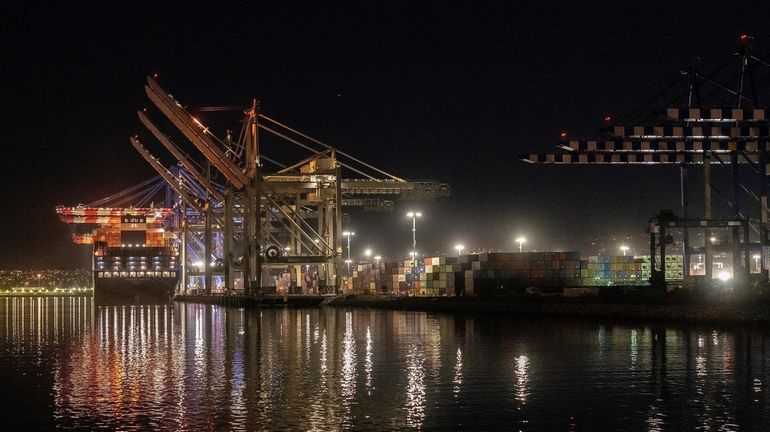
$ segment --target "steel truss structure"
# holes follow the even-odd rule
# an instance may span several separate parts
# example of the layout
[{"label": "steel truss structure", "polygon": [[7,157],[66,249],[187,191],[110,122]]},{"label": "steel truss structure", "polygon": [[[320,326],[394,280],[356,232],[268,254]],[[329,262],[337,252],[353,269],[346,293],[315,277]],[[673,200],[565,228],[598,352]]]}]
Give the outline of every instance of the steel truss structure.
[{"label": "steel truss structure", "polygon": [[[131,144],[158,174],[172,194],[173,205],[177,212],[176,223],[182,244],[183,284],[180,291],[186,294],[190,278],[203,278],[203,292],[211,294],[215,279],[228,292],[242,292],[246,295],[259,295],[263,286],[270,285],[268,271],[272,266],[293,267],[298,277],[303,266],[314,266],[324,289],[335,290],[341,285],[343,207],[359,207],[367,211],[392,211],[394,200],[432,200],[450,195],[449,185],[433,181],[409,181],[386,172],[261,113],[256,99],[243,110],[242,129],[239,137],[234,140],[229,131],[225,139],[220,139],[161,87],[154,78],[148,77],[145,90],[148,97],[168,121],[194,146],[197,156],[193,156],[156,125],[144,109],[137,112],[141,124],[177,161],[168,168],[147,149],[138,135],[130,137]],[[291,164],[283,164],[263,154],[260,148],[261,131],[305,151],[307,156]],[[278,169],[268,171],[266,164],[276,165]],[[343,179],[343,171],[353,175]]]},{"label": "steel truss structure", "polygon": [[[699,219],[706,230],[706,238],[710,238],[709,226],[722,226],[712,215],[712,191],[725,200],[731,210],[734,221],[743,221],[757,234],[761,273],[767,282],[768,252],[768,187],[770,180],[768,164],[768,140],[770,136],[770,112],[760,104],[759,95],[763,85],[770,79],[770,75],[757,77],[757,70],[770,65],[767,60],[770,56],[757,57],[752,53],[750,36],[741,34],[739,50],[720,68],[724,69],[738,58],[738,72],[725,82],[719,82],[713,78],[719,71],[709,75],[701,74],[695,64],[682,71],[681,77],[685,79],[686,90],[668,102],[683,102],[685,106],[670,105],[663,109],[654,108],[645,123],[628,125],[618,123],[607,129],[596,139],[565,140],[557,143],[558,152],[522,154],[519,159],[528,163],[552,165],[675,165],[680,167],[682,220],[690,222],[688,198],[688,171],[695,171],[703,180],[704,206],[703,217]],[[720,166],[729,171],[731,179],[731,196],[727,197],[712,185],[712,166]],[[742,192],[758,203],[760,217],[752,219],[742,211],[741,201]],[[704,247],[706,278],[712,279],[713,252],[710,242],[706,240]],[[684,268],[689,270],[689,256],[691,252],[688,231],[690,224],[683,222],[680,226],[684,231]],[[740,165],[750,166],[759,180],[751,184],[740,177]],[[746,238],[742,247],[745,257],[752,246]],[[738,229],[742,224],[732,223],[733,238],[738,238]],[[673,88],[680,78],[666,88],[662,94]],[[744,259],[745,271],[749,269],[749,259]],[[705,88],[713,89],[707,94],[701,95]],[[716,105],[710,107],[706,105],[707,99]],[[648,106],[658,95],[643,106]],[[735,250],[735,256],[740,256],[740,251]]]}]

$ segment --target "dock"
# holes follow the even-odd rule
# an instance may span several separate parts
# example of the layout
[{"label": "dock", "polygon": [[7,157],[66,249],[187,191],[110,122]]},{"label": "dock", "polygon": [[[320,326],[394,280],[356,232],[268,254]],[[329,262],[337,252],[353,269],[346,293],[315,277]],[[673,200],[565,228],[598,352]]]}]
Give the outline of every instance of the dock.
[{"label": "dock", "polygon": [[231,307],[295,307],[299,308],[316,307],[320,306],[328,297],[320,295],[274,295],[251,296],[237,295],[176,295],[173,301],[180,302],[210,304]]}]

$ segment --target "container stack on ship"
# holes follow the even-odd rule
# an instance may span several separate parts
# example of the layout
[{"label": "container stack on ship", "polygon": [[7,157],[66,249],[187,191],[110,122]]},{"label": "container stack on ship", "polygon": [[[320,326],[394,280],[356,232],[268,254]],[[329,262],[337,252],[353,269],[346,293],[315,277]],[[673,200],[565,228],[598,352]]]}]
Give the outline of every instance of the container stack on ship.
[{"label": "container stack on ship", "polygon": [[77,244],[93,244],[93,264],[94,300],[97,305],[148,304],[167,303],[171,300],[180,278],[179,248],[174,233],[166,229],[165,221],[174,214],[173,209],[161,208],[108,208],[60,207],[56,209],[62,221],[72,224],[85,224],[95,226],[90,233],[72,235]]}]

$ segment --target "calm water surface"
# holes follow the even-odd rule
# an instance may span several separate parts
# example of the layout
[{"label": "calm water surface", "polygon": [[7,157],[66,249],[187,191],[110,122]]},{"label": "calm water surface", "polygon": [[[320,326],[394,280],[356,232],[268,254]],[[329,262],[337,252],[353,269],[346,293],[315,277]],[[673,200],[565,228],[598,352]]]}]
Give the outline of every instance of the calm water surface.
[{"label": "calm water surface", "polygon": [[523,320],[502,316],[477,316],[355,309],[280,309],[248,310],[189,304],[134,307],[93,307],[89,298],[6,298],[0,300],[0,425],[3,430],[75,429],[90,430],[572,430],[716,430],[770,430],[770,373],[766,360],[770,354],[770,331],[744,328],[723,329],[656,325],[621,325],[549,319]]}]

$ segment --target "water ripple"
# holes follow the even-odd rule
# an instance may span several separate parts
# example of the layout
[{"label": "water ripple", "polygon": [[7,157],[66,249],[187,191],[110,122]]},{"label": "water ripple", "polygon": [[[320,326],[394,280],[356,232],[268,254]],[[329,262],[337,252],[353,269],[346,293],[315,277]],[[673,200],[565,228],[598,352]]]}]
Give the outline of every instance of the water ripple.
[{"label": "water ripple", "polygon": [[63,298],[48,299],[7,298],[0,301],[0,411],[6,429],[155,430],[550,430],[765,430],[770,421],[770,399],[767,387],[770,371],[764,363],[770,354],[770,334],[764,330],[615,325],[553,320],[544,323],[501,317],[471,317],[415,312],[323,309],[246,310],[187,304],[165,306],[93,307],[89,299]]}]

